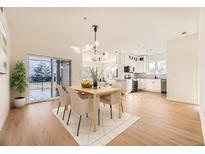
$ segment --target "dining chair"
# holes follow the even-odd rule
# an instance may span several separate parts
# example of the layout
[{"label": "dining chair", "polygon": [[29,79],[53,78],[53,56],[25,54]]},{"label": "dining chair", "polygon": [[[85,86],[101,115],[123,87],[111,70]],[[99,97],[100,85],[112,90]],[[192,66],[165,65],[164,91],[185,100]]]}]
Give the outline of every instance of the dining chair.
[{"label": "dining chair", "polygon": [[[69,93],[71,97],[71,109],[73,110],[70,110],[67,123],[68,126],[71,114],[71,111],[73,111],[79,115],[80,115],[78,125],[77,132],[77,136],[79,135],[79,131],[81,122],[82,115],[93,112],[93,100],[92,95],[88,95],[88,98],[84,99],[79,96],[77,91],[76,91],[73,89],[69,87],[66,88]],[[96,108],[98,111],[98,125],[100,125],[100,109],[99,100],[100,100],[98,96],[97,99]]]},{"label": "dining chair", "polygon": [[[78,91],[77,93],[80,97],[82,99],[88,99],[89,95],[89,94],[82,92]],[[67,87],[68,88],[71,86],[65,86],[65,89],[67,93],[68,93]],[[88,117],[88,112],[86,115],[87,119]]]},{"label": "dining chair", "polygon": [[60,96],[60,100],[58,105],[57,114],[58,114],[60,106],[63,105],[64,107],[63,115],[62,120],[64,120],[66,110],[68,110],[68,107],[71,103],[70,95],[65,91],[61,85],[57,85],[57,88]]},{"label": "dining chair", "polygon": [[[79,98],[86,99],[87,99],[89,95],[90,94],[86,94],[88,93],[78,91],[77,94],[81,97]],[[71,87],[69,86],[65,86],[65,89],[68,93],[68,90],[67,89]]]},{"label": "dining chair", "polygon": [[[112,120],[112,105],[119,103],[119,95],[118,97],[117,93],[111,93],[113,94],[104,95],[100,96],[100,102],[104,103],[105,104],[109,104],[110,106],[110,116]],[[113,88],[121,88],[122,89],[120,84],[114,83],[112,85]],[[121,106],[122,114],[124,111],[122,103],[122,100],[121,102]]]}]

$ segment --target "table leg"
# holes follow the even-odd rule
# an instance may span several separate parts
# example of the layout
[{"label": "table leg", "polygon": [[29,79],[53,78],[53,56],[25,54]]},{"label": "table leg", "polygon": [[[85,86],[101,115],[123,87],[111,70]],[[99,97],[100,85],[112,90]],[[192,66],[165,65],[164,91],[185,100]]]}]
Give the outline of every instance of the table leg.
[{"label": "table leg", "polygon": [[119,98],[119,103],[118,107],[119,105],[118,110],[118,114],[119,112],[118,117],[121,118],[121,110],[122,112],[121,107],[122,100],[121,95],[121,91],[118,92]]},{"label": "table leg", "polygon": [[92,116],[93,120],[92,119],[93,130],[95,133],[96,129],[96,96],[94,93],[93,98],[93,118]]}]

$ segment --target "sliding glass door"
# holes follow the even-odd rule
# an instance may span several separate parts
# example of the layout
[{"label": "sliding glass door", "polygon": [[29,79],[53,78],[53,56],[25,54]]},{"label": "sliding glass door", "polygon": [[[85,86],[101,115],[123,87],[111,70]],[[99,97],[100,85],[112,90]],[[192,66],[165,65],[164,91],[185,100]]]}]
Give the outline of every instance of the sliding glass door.
[{"label": "sliding glass door", "polygon": [[71,76],[70,72],[71,62],[68,60],[63,60],[52,58],[48,58],[36,56],[29,56],[29,102],[34,102],[46,100],[50,99],[54,97],[58,96],[56,85],[59,84],[63,86],[67,86],[71,84],[71,80],[70,76]]},{"label": "sliding glass door", "polygon": [[57,91],[57,84],[61,85],[65,87],[66,86],[70,86],[71,84],[71,61],[67,60],[59,60],[53,59],[53,75],[52,79],[53,79],[52,85],[53,83],[52,90],[53,88],[52,92],[52,96],[55,97],[59,95]]}]

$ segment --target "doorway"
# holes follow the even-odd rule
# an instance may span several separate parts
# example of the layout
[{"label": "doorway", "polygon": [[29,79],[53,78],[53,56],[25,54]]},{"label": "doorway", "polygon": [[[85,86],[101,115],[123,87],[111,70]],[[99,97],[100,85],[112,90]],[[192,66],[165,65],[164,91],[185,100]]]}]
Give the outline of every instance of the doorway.
[{"label": "doorway", "polygon": [[56,88],[56,85],[59,84],[63,86],[70,86],[71,84],[71,61],[69,60],[65,60],[54,58],[45,57],[37,56],[29,56],[28,62],[29,74],[29,101],[30,103],[48,100],[56,97],[59,95]]}]

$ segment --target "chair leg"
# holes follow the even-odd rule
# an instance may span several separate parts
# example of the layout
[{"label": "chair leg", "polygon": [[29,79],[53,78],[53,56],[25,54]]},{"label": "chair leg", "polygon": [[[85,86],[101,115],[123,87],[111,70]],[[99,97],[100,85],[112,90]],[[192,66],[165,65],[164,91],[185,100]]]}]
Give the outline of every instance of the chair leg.
[{"label": "chair leg", "polygon": [[73,110],[70,109],[68,118],[67,123],[68,126],[70,118],[71,114],[71,111]]},{"label": "chair leg", "polygon": [[100,125],[100,109],[98,109],[98,125]]},{"label": "chair leg", "polygon": [[124,110],[122,102],[121,105],[122,113],[124,113]]},{"label": "chair leg", "polygon": [[112,105],[110,105],[110,114],[112,120]]},{"label": "chair leg", "polygon": [[57,115],[59,113],[59,109],[61,104],[61,102],[59,102],[57,111]]},{"label": "chair leg", "polygon": [[66,107],[68,106],[65,106],[64,109],[62,120],[64,120],[65,113],[66,111]]},{"label": "chair leg", "polygon": [[81,122],[82,115],[80,115],[78,127],[77,132],[77,137],[79,135],[79,131]]},{"label": "chair leg", "polygon": [[88,113],[86,113],[86,117],[88,118]]}]

